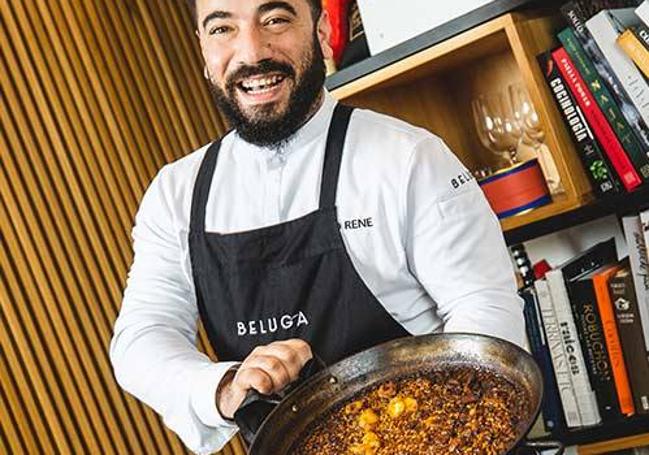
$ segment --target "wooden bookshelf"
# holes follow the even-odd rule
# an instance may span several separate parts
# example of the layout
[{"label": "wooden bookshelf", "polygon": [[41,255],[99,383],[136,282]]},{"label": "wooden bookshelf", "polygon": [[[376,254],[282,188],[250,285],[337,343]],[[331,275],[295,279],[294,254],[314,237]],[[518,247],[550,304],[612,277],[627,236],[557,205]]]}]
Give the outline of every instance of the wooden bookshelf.
[{"label": "wooden bookshelf", "polygon": [[[562,191],[553,197],[552,203],[523,214],[502,220],[501,224],[509,243],[515,243],[611,213],[621,214],[620,210],[640,207],[649,195],[647,187],[631,196],[621,195],[614,199],[599,202],[593,197],[592,190],[569,134],[555,105],[536,60],[537,55],[557,45],[556,33],[565,25],[554,9],[552,13],[542,12],[508,13],[440,42],[431,42],[430,46],[423,46],[418,42],[418,51],[408,53],[370,72],[364,72],[342,84],[339,77],[330,92],[338,99],[353,106],[368,108],[394,116],[427,129],[442,137],[467,168],[474,169],[491,164],[492,156],[480,143],[474,129],[471,111],[471,100],[479,94],[517,82],[525,85],[543,123],[546,134],[545,142],[549,149],[560,176]],[[649,443],[649,422],[645,419],[634,419],[632,425],[625,424],[572,432],[554,436],[569,445],[579,445],[579,454],[599,454]],[[381,60],[381,54],[370,59]]]},{"label": "wooden bookshelf", "polygon": [[614,439],[596,443],[583,445],[579,446],[578,451],[579,455],[586,455],[605,454],[621,450],[644,446],[649,445],[649,433],[646,433],[637,435]]},{"label": "wooden bookshelf", "polygon": [[471,100],[479,94],[514,83],[524,83],[543,122],[547,144],[560,175],[563,191],[553,197],[553,202],[528,213],[502,220],[503,231],[516,228],[578,208],[593,200],[591,188],[567,131],[552,99],[536,60],[537,55],[556,44],[555,34],[563,26],[559,16],[540,13],[508,13],[342,85],[331,91],[334,96],[348,104],[369,108],[395,116],[428,129],[444,139],[467,167],[471,169],[493,164],[493,155],[481,145],[474,129],[471,111]]}]

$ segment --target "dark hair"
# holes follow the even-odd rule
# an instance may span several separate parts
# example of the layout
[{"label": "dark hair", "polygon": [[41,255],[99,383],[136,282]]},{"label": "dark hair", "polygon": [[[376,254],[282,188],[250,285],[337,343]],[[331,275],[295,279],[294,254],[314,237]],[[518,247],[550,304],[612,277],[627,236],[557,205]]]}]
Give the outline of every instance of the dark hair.
[{"label": "dark hair", "polygon": [[[306,0],[309,4],[312,16],[314,23],[317,23],[322,11],[322,0]],[[193,21],[195,27],[197,19],[196,14],[196,0],[187,0],[187,3],[190,9],[191,14]]]}]

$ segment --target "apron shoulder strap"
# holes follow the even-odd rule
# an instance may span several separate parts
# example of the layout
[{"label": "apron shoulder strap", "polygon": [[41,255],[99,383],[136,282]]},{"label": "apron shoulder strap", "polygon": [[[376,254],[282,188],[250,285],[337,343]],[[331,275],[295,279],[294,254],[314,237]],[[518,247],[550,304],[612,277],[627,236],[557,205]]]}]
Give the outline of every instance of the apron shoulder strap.
[{"label": "apron shoulder strap", "polygon": [[333,116],[329,128],[326,143],[323,171],[321,183],[319,207],[321,209],[330,208],[335,206],[336,195],[341,159],[350,118],[353,108],[339,103],[334,108]]},{"label": "apron shoulder strap", "polygon": [[203,232],[205,229],[205,216],[207,201],[218,156],[221,144],[221,140],[216,140],[208,148],[203,159],[198,172],[193,191],[190,216],[190,233],[197,232]]}]

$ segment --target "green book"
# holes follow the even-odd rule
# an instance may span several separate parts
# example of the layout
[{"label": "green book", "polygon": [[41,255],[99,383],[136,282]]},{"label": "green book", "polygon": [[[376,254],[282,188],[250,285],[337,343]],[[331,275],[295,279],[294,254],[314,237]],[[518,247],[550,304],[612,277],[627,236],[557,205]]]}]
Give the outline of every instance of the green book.
[{"label": "green book", "polygon": [[644,181],[649,181],[649,154],[643,150],[632,130],[605,84],[601,79],[593,64],[587,56],[573,29],[567,28],[559,33],[558,37],[584,80],[587,84],[597,102],[616,134],[622,146],[627,153],[634,166]]}]

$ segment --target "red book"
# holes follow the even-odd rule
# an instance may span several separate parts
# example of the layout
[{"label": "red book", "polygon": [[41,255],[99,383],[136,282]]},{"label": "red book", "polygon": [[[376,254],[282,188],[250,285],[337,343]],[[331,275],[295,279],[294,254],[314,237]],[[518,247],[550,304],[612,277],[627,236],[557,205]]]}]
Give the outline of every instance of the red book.
[{"label": "red book", "polygon": [[605,152],[627,191],[631,191],[643,183],[612,128],[594,98],[591,92],[563,47],[561,47],[552,53],[552,57],[583,112],[597,139]]}]

